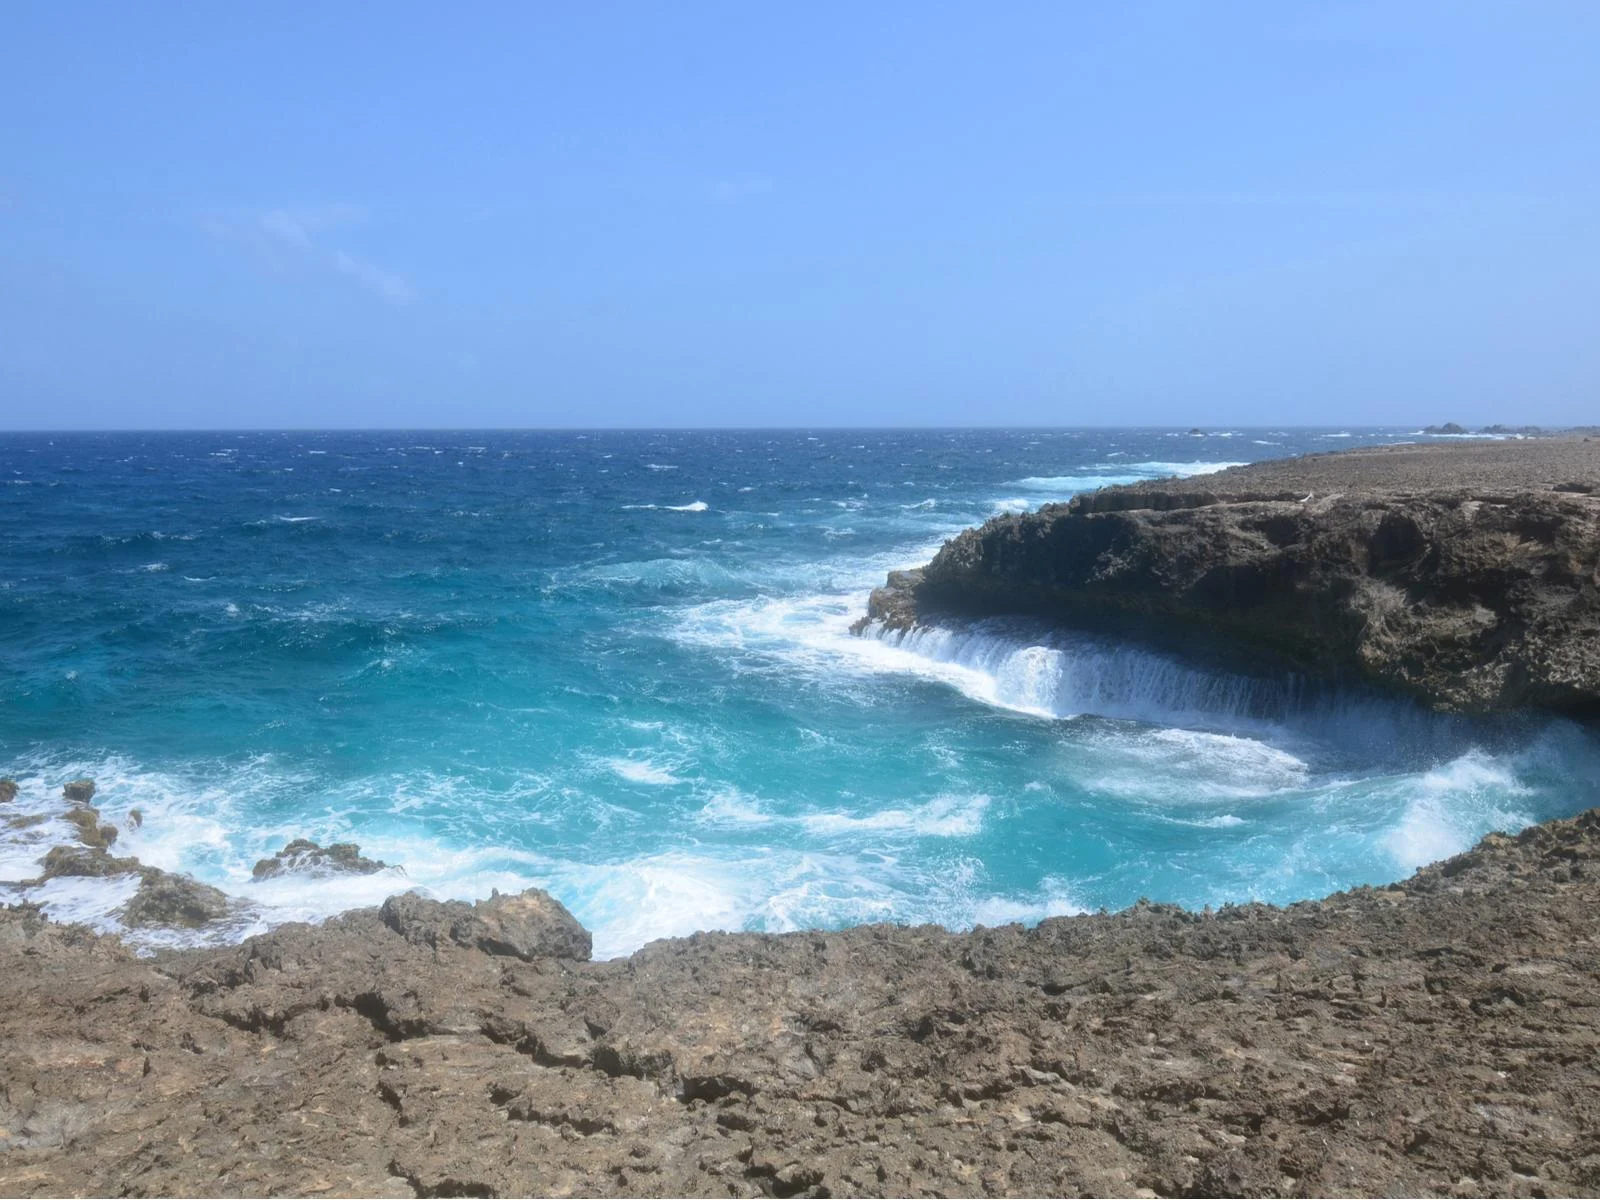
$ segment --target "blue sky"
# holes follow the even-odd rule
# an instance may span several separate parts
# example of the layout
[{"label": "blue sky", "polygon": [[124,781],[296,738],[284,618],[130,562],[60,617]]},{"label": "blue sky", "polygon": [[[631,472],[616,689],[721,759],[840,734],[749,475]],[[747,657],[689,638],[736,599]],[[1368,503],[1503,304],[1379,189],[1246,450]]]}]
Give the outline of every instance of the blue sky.
[{"label": "blue sky", "polygon": [[92,4],[13,2],[0,50],[0,428],[926,424],[1600,422],[1600,3],[1082,3]]}]

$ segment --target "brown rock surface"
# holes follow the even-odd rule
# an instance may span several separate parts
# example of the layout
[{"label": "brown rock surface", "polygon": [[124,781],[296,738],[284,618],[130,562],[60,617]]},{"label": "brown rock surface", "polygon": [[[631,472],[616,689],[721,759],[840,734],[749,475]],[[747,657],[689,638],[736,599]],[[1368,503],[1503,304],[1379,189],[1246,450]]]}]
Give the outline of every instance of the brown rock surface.
[{"label": "brown rock surface", "polygon": [[93,779],[84,778],[70,781],[63,786],[63,797],[70,802],[87,804],[92,799],[96,792],[96,785]]},{"label": "brown rock surface", "polygon": [[698,1194],[1595,1194],[1600,1173],[1600,810],[1484,843],[1393,888],[1359,890],[1283,909],[1251,905],[1200,915],[1160,906],[954,935],[932,928],[867,927],[827,934],[713,934],[651,945],[629,959],[605,963],[488,953],[472,939],[409,937],[407,929],[453,929],[459,911],[412,897],[404,921],[367,909],[314,928],[292,925],[228,949],[136,959],[114,940],[51,924],[26,907],[0,913],[0,1194]]},{"label": "brown rock surface", "polygon": [[271,878],[286,872],[338,872],[358,874],[371,874],[386,869],[389,864],[361,856],[359,845],[352,843],[334,843],[324,848],[315,842],[307,839],[294,839],[272,857],[259,859],[251,872],[255,879]]},{"label": "brown rock surface", "polygon": [[1027,514],[1002,516],[952,539],[921,571],[897,572],[871,598],[869,616],[894,629],[949,617],[1027,614],[1085,630],[1113,633],[1249,669],[1295,669],[1313,677],[1378,685],[1447,710],[1488,713],[1530,706],[1582,714],[1600,713],[1600,440],[1560,439],[1366,449],[1255,464],[1202,477],[1106,488]]}]

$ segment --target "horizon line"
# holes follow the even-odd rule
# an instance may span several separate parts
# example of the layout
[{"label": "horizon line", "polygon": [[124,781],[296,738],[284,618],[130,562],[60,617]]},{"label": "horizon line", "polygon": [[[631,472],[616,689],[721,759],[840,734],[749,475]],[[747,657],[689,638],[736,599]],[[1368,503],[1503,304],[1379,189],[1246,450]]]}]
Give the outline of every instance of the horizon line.
[{"label": "horizon line", "polygon": [[[1088,430],[1175,431],[1213,437],[1236,431],[1349,430],[1383,431],[1402,430],[1424,435],[1427,425],[1410,429],[1414,422],[1376,424],[1279,422],[1267,424],[1223,423],[1211,425],[1087,423],[1083,424],[863,425],[535,425],[519,426],[427,425],[367,426],[196,426],[45,428],[0,428],[0,436],[23,435],[189,434],[376,433],[448,432],[475,433],[591,433],[900,432],[1047,432]],[[1481,433],[1496,428],[1509,431],[1532,430],[1548,433],[1572,432],[1600,428],[1596,425],[1492,422],[1464,432]]]}]

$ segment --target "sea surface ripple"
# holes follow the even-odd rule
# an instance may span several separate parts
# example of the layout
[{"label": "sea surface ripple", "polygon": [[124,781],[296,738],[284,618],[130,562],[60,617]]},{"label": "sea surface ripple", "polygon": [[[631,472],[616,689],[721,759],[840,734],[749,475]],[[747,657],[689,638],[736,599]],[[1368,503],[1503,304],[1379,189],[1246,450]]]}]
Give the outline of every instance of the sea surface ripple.
[{"label": "sea surface ripple", "polygon": [[[95,776],[108,820],[145,813],[116,848],[258,901],[262,925],[325,916],[412,887],[464,899],[532,885],[548,887],[593,931],[602,957],[701,928],[780,930],[880,921],[992,924],[1125,905],[1141,897],[1193,906],[1293,900],[1397,878],[1498,828],[1512,828],[1600,803],[1600,758],[1592,735],[1563,721],[1526,718],[1479,724],[1424,715],[1400,704],[1212,673],[1133,647],[1002,620],[900,636],[851,637],[848,628],[888,569],[924,562],[949,535],[997,513],[1027,510],[1095,486],[1366,443],[1416,440],[1409,430],[1238,430],[1215,433],[1105,430],[0,434],[0,770],[24,784],[17,810],[49,810],[64,778]],[[252,881],[250,865],[295,836],[356,842],[397,869],[366,877]],[[55,915],[114,929],[126,882],[61,879],[29,892]],[[34,874],[54,825],[0,836],[0,888]]]}]

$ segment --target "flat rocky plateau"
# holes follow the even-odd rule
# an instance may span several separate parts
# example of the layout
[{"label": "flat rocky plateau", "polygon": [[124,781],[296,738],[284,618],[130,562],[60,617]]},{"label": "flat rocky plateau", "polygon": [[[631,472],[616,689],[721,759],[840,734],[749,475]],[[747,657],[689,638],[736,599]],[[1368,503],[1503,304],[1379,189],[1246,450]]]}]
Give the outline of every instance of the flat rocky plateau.
[{"label": "flat rocky plateau", "polygon": [[7,1195],[827,1195],[1597,1194],[1600,1184],[1600,810],[1483,843],[1398,885],[1279,908],[1253,905],[1200,914],[1159,906],[953,935],[935,928],[868,927],[809,935],[708,934],[650,945],[627,960],[587,963],[587,938],[556,902],[536,892],[467,907],[404,896],[316,927],[290,926],[226,949],[136,958],[116,940],[49,922],[26,906],[0,910],[0,1193]]},{"label": "flat rocky plateau", "polygon": [[872,598],[868,616],[891,630],[954,618],[1025,614],[1071,628],[1114,634],[1249,672],[1295,672],[1342,685],[1357,684],[1410,696],[1436,709],[1483,714],[1532,707],[1591,717],[1600,712],[1600,438],[1570,437],[1371,448],[1260,463],[1203,476],[1104,488],[1031,513],[1002,516],[954,538],[922,570],[894,572]]}]

